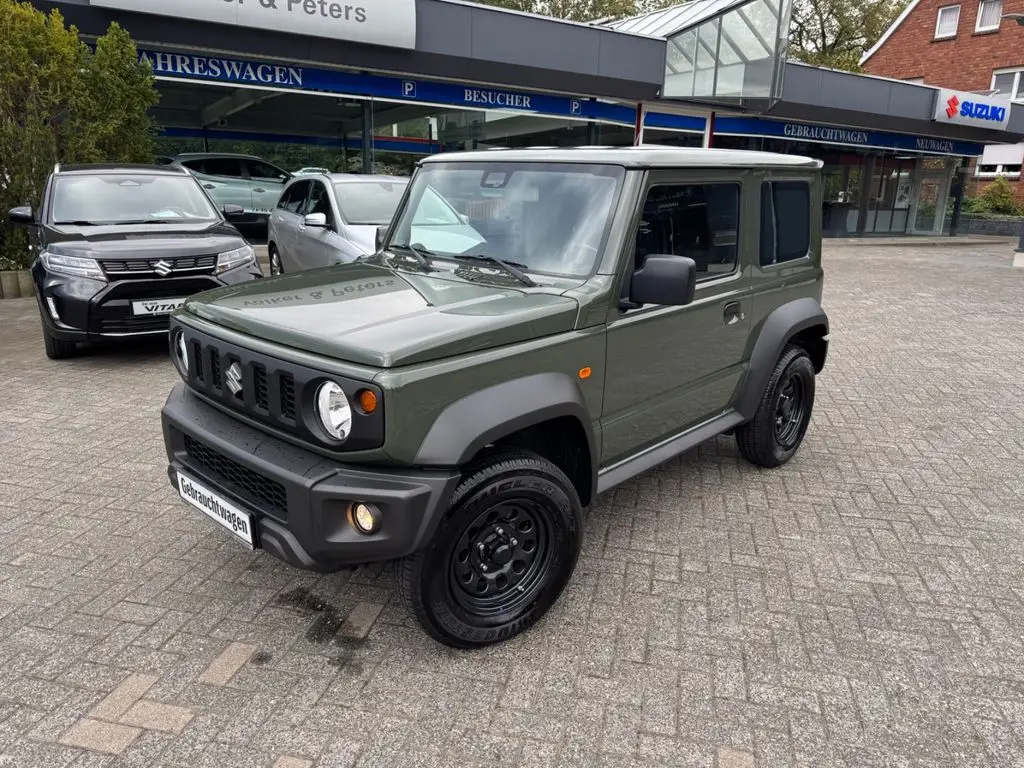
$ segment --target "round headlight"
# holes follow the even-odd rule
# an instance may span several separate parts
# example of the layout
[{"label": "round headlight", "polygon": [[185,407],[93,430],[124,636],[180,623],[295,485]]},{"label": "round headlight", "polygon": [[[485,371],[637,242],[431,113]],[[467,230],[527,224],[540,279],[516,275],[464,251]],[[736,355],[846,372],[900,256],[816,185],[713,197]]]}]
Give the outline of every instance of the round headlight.
[{"label": "round headlight", "polygon": [[317,412],[321,425],[330,437],[340,440],[344,440],[349,436],[352,425],[352,410],[347,397],[341,387],[333,381],[325,381],[318,389],[316,395],[316,402]]},{"label": "round headlight", "polygon": [[188,379],[189,362],[186,342],[183,331],[176,331],[174,339],[173,352],[176,364],[182,376]]}]

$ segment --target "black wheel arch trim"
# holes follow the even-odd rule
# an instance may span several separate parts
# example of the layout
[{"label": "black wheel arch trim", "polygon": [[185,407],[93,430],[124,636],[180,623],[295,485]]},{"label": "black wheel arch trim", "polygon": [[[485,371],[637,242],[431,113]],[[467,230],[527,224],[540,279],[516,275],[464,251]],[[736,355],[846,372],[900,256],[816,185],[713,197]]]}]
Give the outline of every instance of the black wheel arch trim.
[{"label": "black wheel arch trim", "polygon": [[748,361],[747,373],[740,383],[735,400],[736,409],[745,420],[753,419],[773,370],[788,341],[801,332],[817,326],[824,326],[823,343],[827,345],[829,326],[828,317],[817,300],[806,296],[787,303],[772,311],[762,323]]},{"label": "black wheel arch trim", "polygon": [[452,467],[465,465],[485,446],[526,428],[558,418],[571,417],[578,421],[587,439],[591,465],[591,496],[596,495],[599,456],[590,416],[578,383],[567,374],[550,372],[529,375],[490,386],[465,396],[447,406],[435,420],[419,447],[415,461],[416,466]]}]

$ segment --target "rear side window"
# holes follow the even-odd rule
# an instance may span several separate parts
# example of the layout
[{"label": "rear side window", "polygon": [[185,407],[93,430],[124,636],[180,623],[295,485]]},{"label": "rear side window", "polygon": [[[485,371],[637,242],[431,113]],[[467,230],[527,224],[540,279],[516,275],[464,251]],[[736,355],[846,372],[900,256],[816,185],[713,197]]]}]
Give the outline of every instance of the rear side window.
[{"label": "rear side window", "polygon": [[208,175],[241,178],[243,176],[241,163],[236,159],[232,158],[207,158],[204,164],[204,168],[203,172]]},{"label": "rear side window", "polygon": [[792,261],[807,256],[810,249],[810,187],[807,182],[791,181],[763,182],[761,190],[761,219],[760,264],[764,266]]}]

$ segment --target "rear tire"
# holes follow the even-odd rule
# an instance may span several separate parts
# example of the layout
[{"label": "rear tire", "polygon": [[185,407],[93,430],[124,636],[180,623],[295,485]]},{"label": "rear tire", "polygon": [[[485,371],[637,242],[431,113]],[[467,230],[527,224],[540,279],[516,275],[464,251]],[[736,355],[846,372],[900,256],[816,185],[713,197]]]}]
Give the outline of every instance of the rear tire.
[{"label": "rear tire", "polygon": [[438,641],[452,648],[474,648],[506,640],[533,626],[557,600],[573,572],[581,546],[581,503],[572,482],[557,466],[530,452],[516,450],[496,453],[469,469],[451,497],[449,510],[425,548],[400,562],[398,570],[400,594],[424,630]]},{"label": "rear tire", "polygon": [[736,440],[741,456],[755,465],[770,468],[779,466],[789,461],[802,444],[811,417],[815,392],[815,371],[807,352],[801,347],[789,346],[784,350],[773,371],[753,419],[736,429]]},{"label": "rear tire", "polygon": [[77,344],[74,342],[64,341],[56,338],[51,335],[44,325],[43,330],[44,348],[48,358],[54,360],[61,360],[73,357],[77,350]]}]

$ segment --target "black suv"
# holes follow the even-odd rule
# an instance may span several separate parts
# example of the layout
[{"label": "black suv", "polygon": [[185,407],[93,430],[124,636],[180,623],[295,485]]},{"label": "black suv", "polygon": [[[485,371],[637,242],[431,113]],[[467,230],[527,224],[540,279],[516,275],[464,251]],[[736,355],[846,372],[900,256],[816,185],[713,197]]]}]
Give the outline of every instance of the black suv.
[{"label": "black suv", "polygon": [[35,255],[32,273],[41,314],[46,354],[52,359],[63,359],[75,353],[77,343],[168,333],[168,315],[192,294],[222,285],[241,283],[263,277],[253,249],[228,219],[243,213],[239,206],[226,206],[220,211],[195,177],[182,168],[144,165],[101,165],[57,166],[47,179],[38,213],[28,206],[10,210],[10,221],[29,226],[31,248]]}]

